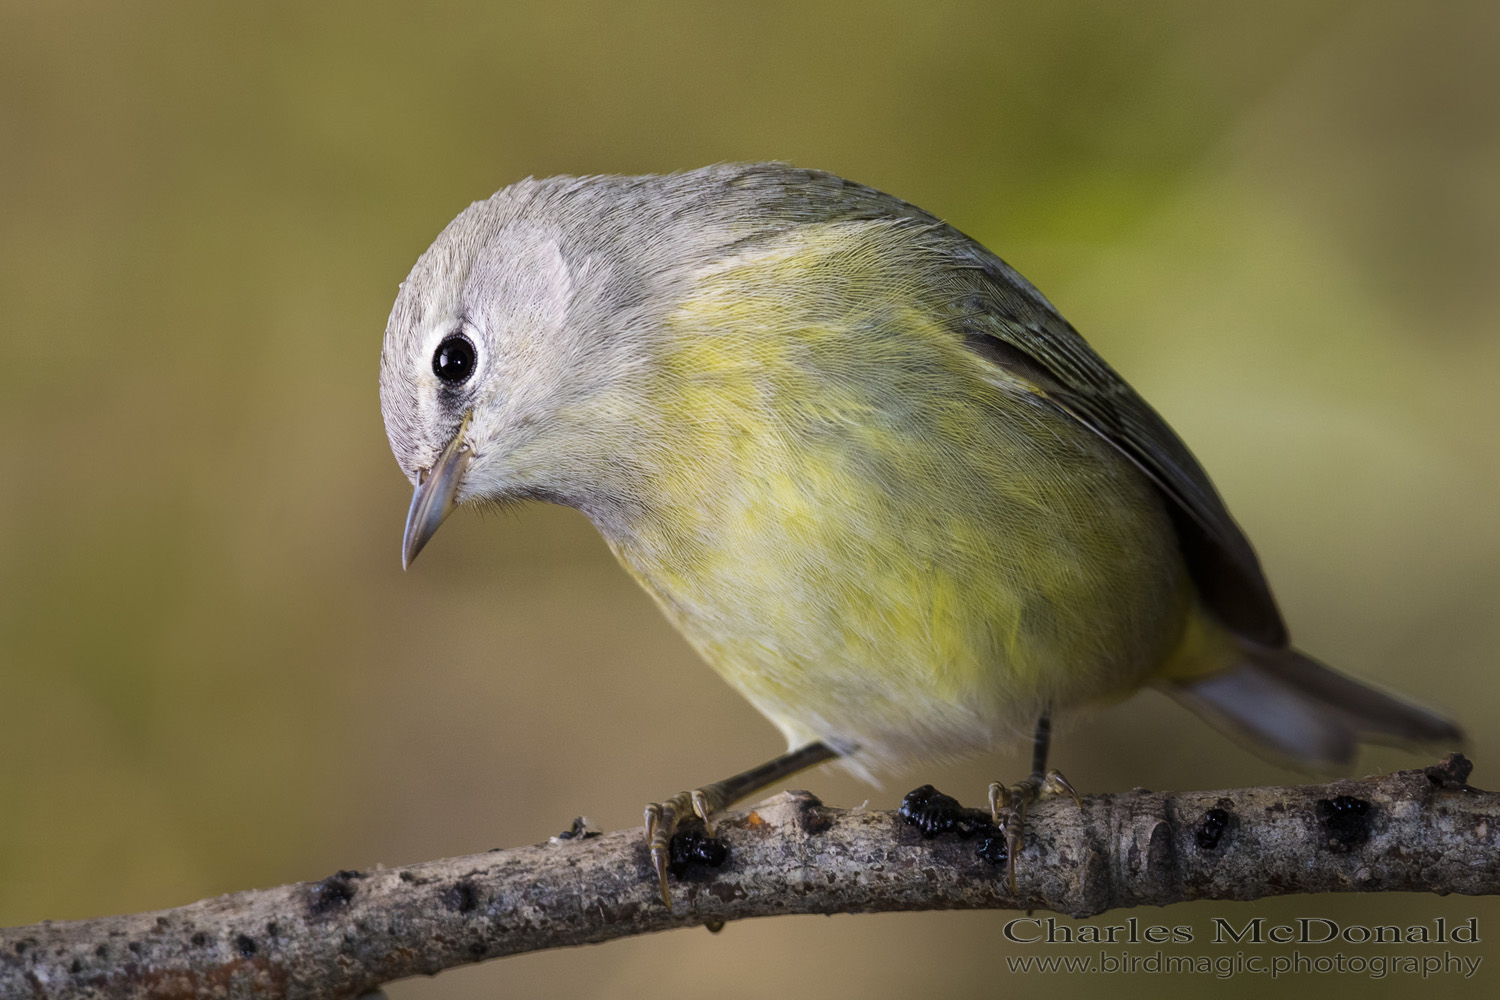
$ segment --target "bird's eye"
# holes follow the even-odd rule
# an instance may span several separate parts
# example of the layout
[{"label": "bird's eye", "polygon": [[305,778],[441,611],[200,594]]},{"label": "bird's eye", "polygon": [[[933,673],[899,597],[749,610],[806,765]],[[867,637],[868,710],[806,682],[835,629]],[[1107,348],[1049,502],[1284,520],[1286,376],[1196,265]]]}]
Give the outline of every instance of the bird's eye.
[{"label": "bird's eye", "polygon": [[443,340],[438,346],[433,356],[432,366],[436,376],[450,385],[460,385],[470,377],[476,364],[476,351],[471,341],[463,335],[454,335]]}]

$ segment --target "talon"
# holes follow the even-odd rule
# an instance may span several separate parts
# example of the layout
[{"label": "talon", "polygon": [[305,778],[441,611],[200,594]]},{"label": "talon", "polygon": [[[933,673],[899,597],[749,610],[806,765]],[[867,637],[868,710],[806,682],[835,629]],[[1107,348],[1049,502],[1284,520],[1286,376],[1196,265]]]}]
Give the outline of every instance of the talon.
[{"label": "talon", "polygon": [[1010,797],[1008,789],[1001,782],[996,781],[990,783],[988,793],[988,800],[991,812],[992,823],[998,827],[1001,826],[1001,810],[1010,808]]},{"label": "talon", "polygon": [[1014,833],[1007,832],[1008,854],[1007,864],[1009,888],[1012,897],[1019,899],[1019,892],[1017,880],[1017,858],[1022,847],[1020,832],[1019,829]]},{"label": "talon", "polygon": [[645,823],[651,863],[657,877],[662,901],[668,909],[672,909],[668,877],[671,861],[671,846],[674,837],[677,833],[680,820],[686,816],[690,809],[697,811],[702,799],[702,809],[709,810],[712,801],[701,791],[681,792],[665,801],[648,805],[644,810]]},{"label": "talon", "polygon": [[715,830],[711,819],[711,815],[714,809],[706,793],[701,789],[694,789],[690,794],[692,804],[694,812],[704,824],[707,835],[711,837],[715,837]]},{"label": "talon", "polygon": [[671,801],[664,803],[654,803],[647,806],[645,812],[650,859],[658,880],[660,893],[664,905],[671,911],[671,902],[667,879],[670,856],[670,845],[677,821],[677,810]]},{"label": "talon", "polygon": [[663,848],[653,843],[650,850],[652,863],[658,879],[660,895],[662,901],[668,910],[672,910],[671,898],[667,880],[669,859],[669,848]]},{"label": "talon", "polygon": [[1050,769],[1043,780],[1040,795],[1051,797],[1065,794],[1072,798],[1078,808],[1082,808],[1081,798],[1069,781],[1056,769]]}]

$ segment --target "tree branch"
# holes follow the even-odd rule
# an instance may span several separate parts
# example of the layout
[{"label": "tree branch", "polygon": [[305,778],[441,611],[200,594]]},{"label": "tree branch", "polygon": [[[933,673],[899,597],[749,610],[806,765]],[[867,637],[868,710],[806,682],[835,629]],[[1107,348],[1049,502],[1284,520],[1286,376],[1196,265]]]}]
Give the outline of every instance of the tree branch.
[{"label": "tree branch", "polygon": [[1241,900],[1308,892],[1413,891],[1478,895],[1500,892],[1500,795],[1467,787],[1470,762],[1455,754],[1433,767],[1323,785],[1182,793],[1145,791],[1085,797],[1081,811],[1067,798],[1034,807],[1018,866],[1020,899],[1008,893],[1004,866],[981,857],[985,830],[966,840],[953,831],[929,837],[894,812],[830,809],[806,792],[786,792],[749,811],[724,815],[717,831],[730,852],[721,868],[690,864],[673,885],[674,910],[659,901],[640,829],[373,871],[342,871],[319,882],[242,892],[163,911],[0,930],[0,995],[9,998],[351,998],[396,979],[516,953],[596,942],[672,928],[779,914],[978,908],[1043,908],[1081,917],[1120,907],[1201,899]]}]

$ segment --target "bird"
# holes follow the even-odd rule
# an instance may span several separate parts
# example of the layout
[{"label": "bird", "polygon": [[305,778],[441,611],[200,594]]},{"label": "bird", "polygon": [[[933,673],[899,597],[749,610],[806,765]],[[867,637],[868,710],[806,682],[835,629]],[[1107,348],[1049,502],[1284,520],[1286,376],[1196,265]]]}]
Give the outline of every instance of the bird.
[{"label": "bird", "polygon": [[527,178],[469,206],[444,228],[401,284],[383,337],[379,396],[390,447],[414,491],[401,546],[406,567],[458,504],[546,501],[579,509],[691,646],[786,737],[788,752],[755,768],[647,806],[647,842],[665,905],[671,836],[695,815],[707,825],[726,806],[814,764],[835,761],[871,781],[926,762],[978,753],[1032,736],[1034,769],[1021,783],[990,785],[991,815],[1010,836],[1011,880],[1027,803],[1076,791],[1046,764],[1053,716],[1155,687],[1273,757],[1317,768],[1348,764],[1360,742],[1459,742],[1461,730],[1442,715],[1347,677],[1295,649],[1256,554],[1202,467],[1176,433],[1023,276],[979,243],[920,207],[833,174],[779,163],[729,163],[666,175]]}]

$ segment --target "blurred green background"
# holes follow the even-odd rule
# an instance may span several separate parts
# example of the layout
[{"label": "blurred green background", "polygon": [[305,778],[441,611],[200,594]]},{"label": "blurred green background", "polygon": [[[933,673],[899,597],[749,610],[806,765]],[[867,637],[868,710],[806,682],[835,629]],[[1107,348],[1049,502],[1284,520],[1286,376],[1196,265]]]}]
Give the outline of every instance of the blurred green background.
[{"label": "blurred green background", "polygon": [[[782,158],[877,185],[944,216],[1022,269],[1172,422],[1209,468],[1261,553],[1300,645],[1335,664],[1455,712],[1470,730],[1479,786],[1500,783],[1494,662],[1500,645],[1500,444],[1500,4],[1087,2],[767,3],[132,3],[0,0],[0,925],[164,907],[223,892],[541,840],[581,813],[607,828],[637,825],[646,800],[725,775],[780,750],[777,734],[690,653],[576,513],[537,506],[500,518],[458,513],[406,575],[397,554],[409,488],[387,451],[376,398],[378,344],[397,283],[439,229],[466,204],[528,174],[664,171],[735,159]],[[1204,988],[1207,977],[1008,975],[1004,954],[1060,954],[1004,945],[998,930],[1013,914],[909,914],[758,921],[495,962],[391,987],[391,998],[694,995],[1153,995]],[[1150,693],[1061,729],[1054,759],[1082,789],[1207,788],[1295,780]],[[1500,965],[1500,906],[1493,900],[1378,895],[1181,906],[1140,916],[1206,931],[1213,916],[1327,916],[1365,923],[1479,919],[1486,963]],[[893,806],[907,787],[929,780],[976,803],[990,777],[1016,778],[1027,763],[1021,751],[911,774],[881,791],[823,771],[795,780],[835,804]],[[1410,977],[1300,976],[1278,984],[1292,995],[1407,995]],[[1500,969],[1440,981],[1450,996],[1492,996]],[[1370,751],[1362,771],[1426,762],[1394,751]],[[1222,985],[1234,996],[1266,986],[1249,975]]]}]

